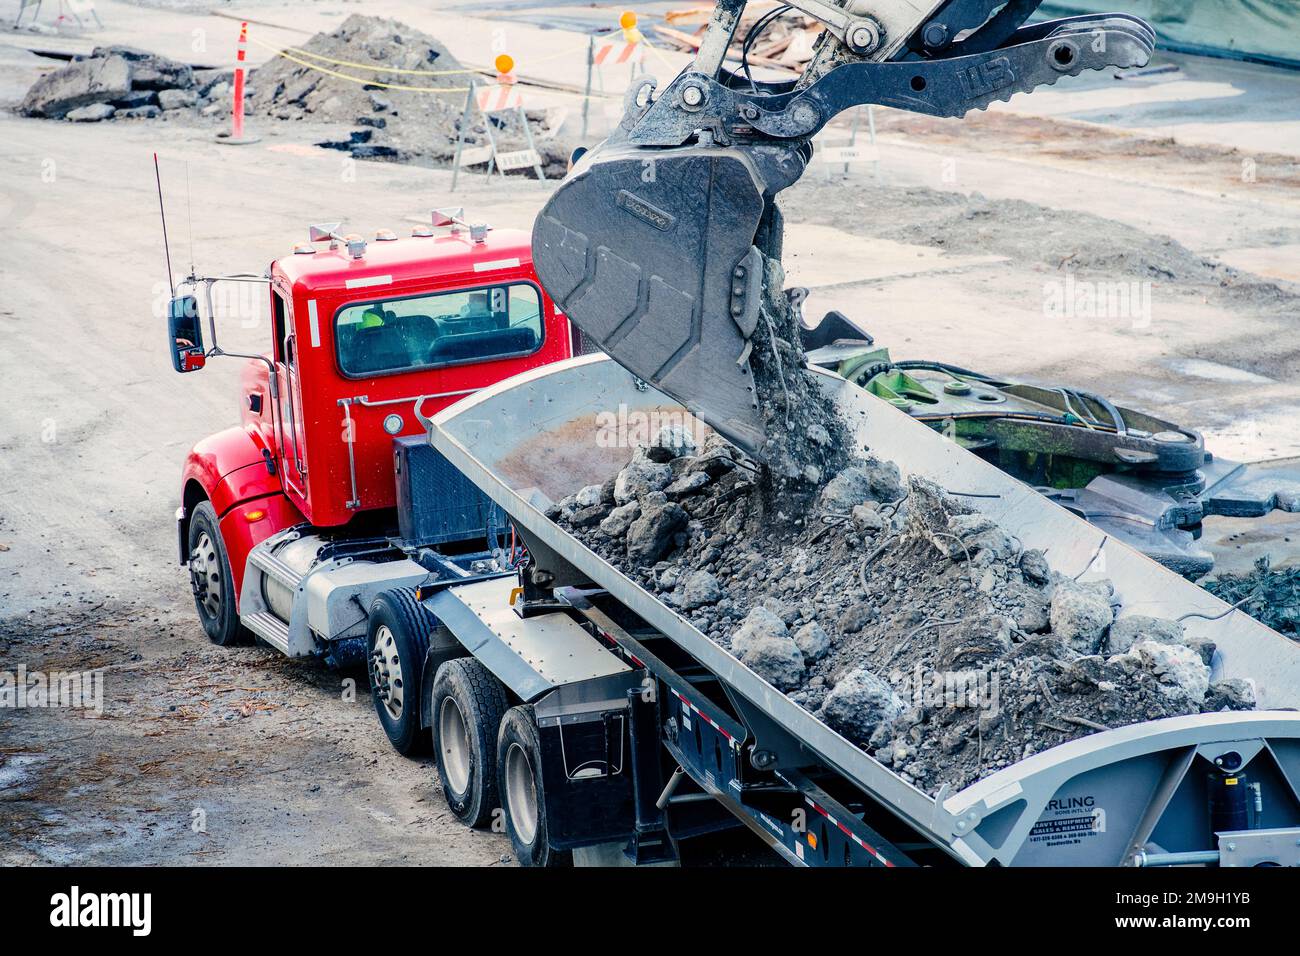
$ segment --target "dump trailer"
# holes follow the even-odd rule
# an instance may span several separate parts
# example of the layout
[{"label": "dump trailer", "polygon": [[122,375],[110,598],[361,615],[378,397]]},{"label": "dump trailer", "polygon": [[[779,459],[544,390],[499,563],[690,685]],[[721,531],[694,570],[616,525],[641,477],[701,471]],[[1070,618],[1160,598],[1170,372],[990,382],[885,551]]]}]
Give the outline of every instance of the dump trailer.
[{"label": "dump trailer", "polygon": [[486,822],[496,798],[520,862],[545,865],[565,858],[654,863],[674,860],[685,840],[744,824],[788,863],[810,866],[1008,865],[1012,866],[1299,865],[1300,857],[1300,648],[885,402],[828,371],[812,370],[821,388],[878,456],[896,461],[905,474],[956,489],[1030,548],[1048,548],[1054,568],[1085,581],[1107,576],[1123,599],[1122,615],[1186,616],[1188,632],[1214,640],[1213,678],[1252,678],[1261,709],[1160,719],[1098,732],[1034,754],[958,791],[923,792],[781,693],[681,616],[545,515],[553,500],[606,477],[624,449],[606,449],[597,434],[602,413],[686,416],[683,406],[603,356],[587,356],[524,373],[422,419],[434,450],[505,513],[529,552],[523,570],[465,581],[446,578],[417,586],[414,596],[434,623],[423,670],[422,723],[430,727],[449,802],[466,823]]}]

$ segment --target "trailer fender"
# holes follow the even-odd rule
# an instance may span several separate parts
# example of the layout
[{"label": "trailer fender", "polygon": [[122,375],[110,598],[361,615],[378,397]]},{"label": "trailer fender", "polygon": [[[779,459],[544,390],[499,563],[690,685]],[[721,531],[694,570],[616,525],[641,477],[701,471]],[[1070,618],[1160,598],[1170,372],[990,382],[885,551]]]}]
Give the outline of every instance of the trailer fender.
[{"label": "trailer fender", "polygon": [[556,612],[522,619],[510,606],[510,593],[516,585],[514,577],[501,577],[448,587],[428,599],[425,604],[465,648],[523,703],[533,703],[558,687],[607,676],[630,673],[631,669],[567,614]]}]

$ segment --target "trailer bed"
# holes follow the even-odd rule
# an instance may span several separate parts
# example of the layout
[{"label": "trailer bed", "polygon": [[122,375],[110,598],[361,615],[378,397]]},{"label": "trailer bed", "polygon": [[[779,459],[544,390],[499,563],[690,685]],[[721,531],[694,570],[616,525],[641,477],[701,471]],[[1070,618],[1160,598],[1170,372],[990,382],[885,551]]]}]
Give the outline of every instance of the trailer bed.
[{"label": "trailer bed", "polygon": [[[1081,738],[1018,762],[958,792],[923,793],[800,707],[651,594],[545,516],[546,506],[582,486],[603,480],[629,458],[630,447],[609,446],[610,423],[688,416],[682,407],[602,356],[587,356],[509,379],[426,420],[432,445],[512,518],[536,556],[546,551],[549,564],[574,571],[566,585],[592,581],[655,630],[681,647],[757,713],[749,729],[769,721],[806,751],[961,862],[1117,864],[1142,845],[1177,850],[1198,845],[1194,821],[1180,828],[1162,821],[1163,809],[1180,799],[1197,756],[1211,761],[1224,752],[1267,753],[1259,765],[1282,782],[1272,825],[1300,826],[1300,715],[1279,710],[1300,706],[1300,647],[1208,594],[878,399],[830,373],[818,373],[829,401],[838,403],[861,445],[898,463],[905,475],[924,477],[960,493],[1031,548],[1049,548],[1054,569],[1088,578],[1111,578],[1123,600],[1124,612],[1176,617],[1193,610],[1207,616],[1188,622],[1188,632],[1212,638],[1218,646],[1212,676],[1253,678],[1262,711],[1188,716],[1137,724]],[[1069,807],[1091,807],[1087,814],[1059,814],[1066,793]]]}]

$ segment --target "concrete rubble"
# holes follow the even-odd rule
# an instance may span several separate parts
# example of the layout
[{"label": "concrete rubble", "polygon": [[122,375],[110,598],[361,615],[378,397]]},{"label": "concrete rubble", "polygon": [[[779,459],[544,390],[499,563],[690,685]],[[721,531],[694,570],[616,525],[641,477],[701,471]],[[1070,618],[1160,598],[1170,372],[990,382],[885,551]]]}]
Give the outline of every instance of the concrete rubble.
[{"label": "concrete rubble", "polygon": [[167,111],[205,106],[229,92],[229,86],[223,86],[230,74],[223,71],[196,71],[190,66],[134,47],[115,45],[94,48],[88,56],[75,58],[68,65],[43,76],[31,86],[18,108],[23,115],[49,119],[65,119],[75,122],[95,122],[111,119],[153,118]]},{"label": "concrete rubble", "polygon": [[1055,572],[1043,552],[1028,550],[995,523],[930,482],[904,479],[892,462],[855,458],[805,492],[806,509],[796,514],[771,492],[772,475],[712,432],[690,443],[675,429],[666,429],[648,446],[635,449],[627,466],[602,485],[593,485],[552,505],[551,516],[801,706],[928,793],[946,784],[959,789],[1028,755],[1074,738],[1139,721],[1226,709],[1253,709],[1255,692],[1247,680],[1210,681],[1213,643],[1188,633],[1179,622],[1122,613],[1122,597],[1107,580],[1080,582]]},{"label": "concrete rubble", "polygon": [[[346,152],[353,158],[448,166],[454,159],[471,79],[482,86],[493,79],[465,68],[438,39],[390,19],[354,14],[333,31],[317,34],[297,48],[292,60],[277,56],[247,74],[244,107],[249,118],[322,125],[320,146]],[[18,109],[24,115],[77,122],[159,118],[225,125],[231,115],[234,73],[230,70],[201,70],[137,48],[106,45],[40,78],[28,91]],[[515,113],[493,114],[489,121],[475,111],[464,131],[464,148],[473,150],[489,144],[487,122],[491,122],[499,150],[508,152],[526,149],[527,138]],[[572,149],[548,124],[547,111],[524,111],[547,178],[562,178]],[[510,172],[535,176],[531,167]],[[485,165],[466,167],[481,173]]]}]

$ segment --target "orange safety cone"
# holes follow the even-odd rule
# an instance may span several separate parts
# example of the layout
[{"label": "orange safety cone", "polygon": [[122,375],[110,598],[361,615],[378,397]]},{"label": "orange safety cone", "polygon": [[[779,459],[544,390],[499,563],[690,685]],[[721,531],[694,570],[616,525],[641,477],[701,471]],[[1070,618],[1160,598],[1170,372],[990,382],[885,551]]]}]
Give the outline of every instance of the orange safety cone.
[{"label": "orange safety cone", "polygon": [[246,58],[248,27],[248,22],[241,22],[237,48],[237,62],[234,74],[231,120],[232,126],[229,132],[217,133],[216,142],[231,145],[245,145],[258,142],[260,137],[246,134],[244,128],[244,108],[245,74],[244,65]]}]

